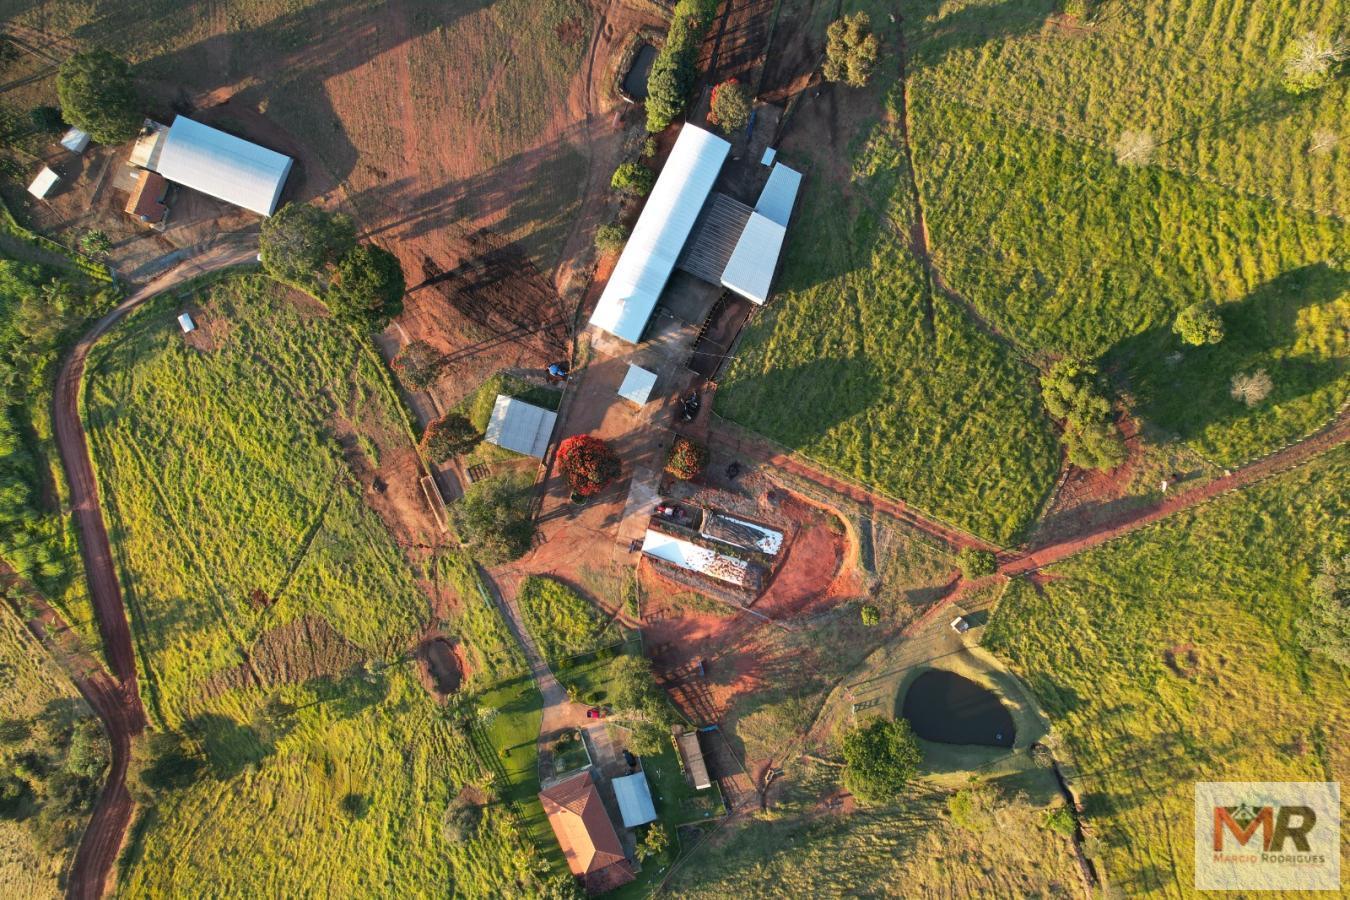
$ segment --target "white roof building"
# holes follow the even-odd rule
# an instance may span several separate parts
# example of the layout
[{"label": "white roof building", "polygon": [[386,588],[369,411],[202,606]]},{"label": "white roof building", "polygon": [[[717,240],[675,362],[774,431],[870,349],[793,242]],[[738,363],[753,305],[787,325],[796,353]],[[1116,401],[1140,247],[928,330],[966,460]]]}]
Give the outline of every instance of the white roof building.
[{"label": "white roof building", "polygon": [[644,773],[640,772],[612,779],[611,783],[619,805],[624,828],[633,828],[655,820],[656,816],[648,782]]},{"label": "white roof building", "polygon": [[767,302],[784,243],[786,230],[803,175],[781,164],[776,163],[722,273],[721,284],[759,305]]},{"label": "white roof building", "polygon": [[590,319],[591,324],[633,343],[638,342],[730,150],[729,142],[705,130],[686,123],[682,129]]},{"label": "white roof building", "polygon": [[90,142],[91,137],[89,133],[77,127],[72,127],[66,133],[59,143],[68,150],[76,154],[82,154]]},{"label": "white roof building", "polygon": [[44,166],[28,187],[28,193],[40,199],[46,198],[60,181],[59,176],[49,168]]},{"label": "white roof building", "polygon": [[195,330],[196,326],[192,318],[188,312],[183,312],[176,318],[183,333],[189,333]]},{"label": "white roof building", "polygon": [[271,215],[278,202],[292,165],[291,158],[180,115],[169,129],[153,165],[146,165],[166,179],[265,216]]},{"label": "white roof building", "polygon": [[630,363],[625,377],[617,392],[620,396],[640,406],[645,405],[650,397],[657,380],[657,374]]},{"label": "white roof building", "polygon": [[779,163],[774,166],[755,206],[756,212],[785,227],[788,223],[792,213],[802,178],[802,174]]},{"label": "white roof building", "polygon": [[666,533],[648,529],[642,547],[644,553],[673,565],[742,587],[747,583],[749,565],[746,561],[719,553]]},{"label": "white roof building", "polygon": [[539,407],[509,396],[498,394],[484,437],[488,442],[512,451],[539,458],[545,455],[557,416],[556,412]]}]

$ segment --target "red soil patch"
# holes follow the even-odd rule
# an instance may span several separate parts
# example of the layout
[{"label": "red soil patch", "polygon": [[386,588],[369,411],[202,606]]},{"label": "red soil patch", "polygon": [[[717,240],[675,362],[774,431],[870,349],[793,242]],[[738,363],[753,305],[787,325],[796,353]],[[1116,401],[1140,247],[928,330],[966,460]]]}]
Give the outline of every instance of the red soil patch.
[{"label": "red soil patch", "polygon": [[1121,412],[1116,423],[1123,436],[1127,453],[1125,461],[1115,469],[1105,472],[1071,466],[1067,477],[1039,522],[1033,542],[1045,542],[1064,536],[1089,531],[1116,513],[1127,494],[1135,471],[1141,463],[1145,452],[1138,421],[1126,412]]}]

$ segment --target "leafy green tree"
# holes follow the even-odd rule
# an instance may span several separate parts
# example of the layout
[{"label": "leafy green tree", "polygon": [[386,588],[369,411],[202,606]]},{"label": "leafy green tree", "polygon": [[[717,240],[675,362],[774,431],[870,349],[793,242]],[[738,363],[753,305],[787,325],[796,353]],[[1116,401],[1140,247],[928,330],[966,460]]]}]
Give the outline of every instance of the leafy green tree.
[{"label": "leafy green tree", "polygon": [[623,718],[623,726],[629,730],[628,747],[638,755],[652,755],[660,752],[668,737],[666,729],[670,720],[669,708],[663,693],[654,680],[649,662],[645,658],[625,654],[618,657],[611,663],[609,673],[611,703]]},{"label": "leafy green tree", "polygon": [[648,826],[647,831],[637,849],[636,854],[639,860],[642,861],[659,856],[666,851],[670,844],[669,834],[661,823],[657,822]]},{"label": "leafy green tree", "polygon": [[65,124],[61,116],[60,110],[56,107],[48,105],[39,105],[30,110],[29,115],[30,123],[35,132],[42,134],[55,134],[62,131]]},{"label": "leafy green tree", "polygon": [[1047,811],[1042,823],[1042,827],[1048,830],[1067,838],[1073,836],[1076,828],[1074,817],[1070,809],[1065,806],[1059,806]]},{"label": "leafy green tree", "polygon": [[470,452],[477,447],[483,437],[465,416],[452,412],[432,421],[428,426],[422,438],[422,447],[425,454],[434,462],[442,462],[452,457]]},{"label": "leafy green tree", "polygon": [[719,126],[725,133],[730,134],[743,128],[748,124],[751,112],[751,99],[746,88],[735,79],[730,79],[716,86],[712,93],[709,116],[709,121]]},{"label": "leafy green tree", "polygon": [[406,385],[417,390],[426,390],[436,382],[440,368],[440,355],[429,342],[418,339],[404,346],[392,362],[392,367]]},{"label": "leafy green tree", "polygon": [[878,625],[881,620],[880,610],[874,605],[870,604],[864,604],[861,608],[860,613],[861,621],[864,626],[871,627]]},{"label": "leafy green tree", "polygon": [[1198,346],[1209,344],[1217,344],[1223,340],[1225,332],[1223,322],[1213,304],[1205,302],[1198,302],[1187,307],[1178,314],[1174,322],[1173,329],[1187,344]]},{"label": "leafy green tree", "polygon": [[992,552],[972,547],[964,547],[958,553],[958,564],[964,576],[969,579],[979,579],[993,574],[996,570],[996,561],[995,556]]},{"label": "leafy green tree", "polygon": [[854,87],[864,87],[870,79],[879,55],[879,41],[871,31],[870,19],[865,12],[860,11],[850,15],[846,15],[830,24],[827,30],[826,61],[823,68],[824,77],[831,82],[841,82]]},{"label": "leafy green tree", "polygon": [[653,63],[648,80],[647,113],[647,131],[651,133],[662,131],[682,113],[697,76],[696,59],[703,35],[716,10],[718,0],[678,0],[672,12],[672,18],[665,42]]},{"label": "leafy green tree", "polygon": [[639,163],[633,162],[625,162],[618,166],[611,179],[611,187],[624,194],[636,197],[642,197],[648,195],[655,183],[656,177],[652,171]]},{"label": "leafy green tree", "polygon": [[665,469],[670,474],[681,480],[690,480],[697,477],[704,469],[708,460],[708,451],[705,446],[683,436],[676,436],[669,452]]},{"label": "leafy green tree", "polygon": [[519,557],[529,550],[533,529],[524,492],[508,479],[493,478],[477,482],[470,486],[464,497],[451,508],[452,516],[461,537],[472,550],[476,558],[487,565],[496,565]]},{"label": "leafy green tree", "polygon": [[65,769],[72,774],[86,779],[98,779],[103,773],[109,763],[108,748],[102,731],[97,721],[92,719],[82,719],[74,728],[65,761]]},{"label": "leafy green tree", "polygon": [[141,102],[132,81],[130,67],[126,61],[106,50],[97,49],[77,53],[65,60],[58,71],[56,85],[64,119],[90,133],[93,139],[104,144],[118,144],[131,140],[137,133],[142,122]]},{"label": "leafy green tree", "polygon": [[922,754],[908,722],[903,719],[874,718],[845,732],[842,749],[845,762],[844,785],[864,804],[880,804],[892,800],[917,773]]},{"label": "leafy green tree", "polygon": [[1125,458],[1126,450],[1118,429],[1108,419],[1111,409],[1110,401],[1096,388],[1097,368],[1081,359],[1065,358],[1056,362],[1041,379],[1042,396],[1048,411],[1057,418],[1064,420],[1064,439],[1070,461],[1080,467],[1107,470],[1117,467]]},{"label": "leafy green tree", "polygon": [[32,793],[30,785],[22,779],[10,774],[0,775],[0,819],[10,820],[19,819],[32,797]]},{"label": "leafy green tree", "polygon": [[356,230],[351,218],[339,213],[332,213],[312,204],[288,203],[262,222],[260,240],[261,261],[264,269],[275,278],[315,289],[325,286],[332,267],[356,246]]},{"label": "leafy green tree", "polygon": [[325,302],[338,318],[377,331],[382,329],[403,310],[402,298],[407,288],[401,266],[395,255],[375,245],[361,244],[351,249],[339,260],[334,277],[324,296]]},{"label": "leafy green tree", "polygon": [[602,253],[614,252],[622,248],[628,237],[628,231],[616,222],[600,226],[597,230],[595,238],[595,247]]}]

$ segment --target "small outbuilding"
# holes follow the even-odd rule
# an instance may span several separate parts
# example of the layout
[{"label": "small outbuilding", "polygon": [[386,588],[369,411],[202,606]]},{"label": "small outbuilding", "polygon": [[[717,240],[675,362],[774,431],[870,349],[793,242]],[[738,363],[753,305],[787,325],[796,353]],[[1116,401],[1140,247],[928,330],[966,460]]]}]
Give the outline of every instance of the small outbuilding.
[{"label": "small outbuilding", "polygon": [[677,746],[685,772],[692,786],[696,790],[708,789],[712,784],[697,731],[687,731],[681,733],[677,733],[675,737]]},{"label": "small outbuilding", "polygon": [[60,140],[60,144],[69,151],[76,154],[82,154],[89,145],[91,137],[89,133],[77,127],[71,127]]},{"label": "small outbuilding", "polygon": [[194,331],[196,327],[195,323],[188,312],[183,312],[176,318],[184,334]]},{"label": "small outbuilding", "polygon": [[485,438],[488,442],[512,451],[542,459],[547,449],[557,418],[556,412],[542,408],[513,397],[499,394],[485,431]]},{"label": "small outbuilding", "polygon": [[142,223],[155,224],[163,222],[169,209],[164,201],[167,195],[168,183],[162,176],[155,172],[147,170],[141,170],[138,175],[136,185],[131,191],[124,211]]},{"label": "small outbuilding", "polygon": [[656,815],[648,783],[644,772],[639,771],[630,775],[614,778],[611,782],[619,805],[624,828],[633,828],[656,820]]},{"label": "small outbuilding", "polygon": [[48,167],[44,166],[28,187],[28,193],[39,199],[45,199],[60,182],[60,177]]},{"label": "small outbuilding", "polygon": [[632,364],[629,364],[626,375],[618,391],[618,395],[640,406],[646,404],[655,386],[657,379],[657,374]]}]

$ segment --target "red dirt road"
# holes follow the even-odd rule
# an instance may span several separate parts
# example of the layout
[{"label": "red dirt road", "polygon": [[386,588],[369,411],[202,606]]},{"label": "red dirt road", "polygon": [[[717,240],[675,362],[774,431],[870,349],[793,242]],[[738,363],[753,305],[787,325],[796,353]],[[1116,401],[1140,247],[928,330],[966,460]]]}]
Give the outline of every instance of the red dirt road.
[{"label": "red dirt road", "polygon": [[203,249],[197,256],[137,290],[93,326],[71,349],[58,375],[54,395],[54,433],[71,493],[71,508],[80,537],[81,554],[107,660],[114,678],[99,673],[77,683],[102,721],[112,746],[112,766],[72,865],[67,892],[70,898],[101,898],[134,810],[125,782],[132,738],[145,729],[145,716],[138,692],[135,656],[117,574],[99,501],[98,488],[79,412],[80,387],[89,350],[126,313],[160,293],[204,273],[253,261],[257,251],[250,239],[243,242],[227,241]]}]

